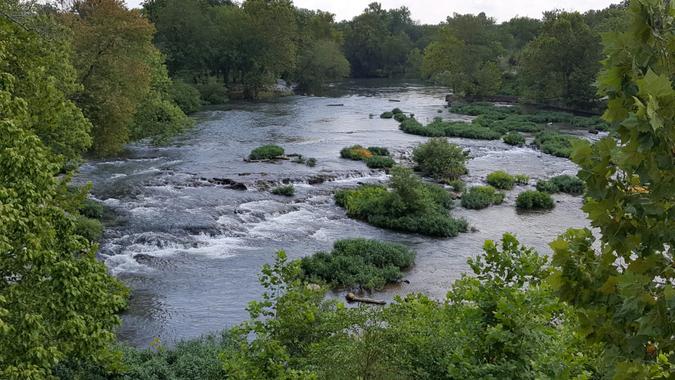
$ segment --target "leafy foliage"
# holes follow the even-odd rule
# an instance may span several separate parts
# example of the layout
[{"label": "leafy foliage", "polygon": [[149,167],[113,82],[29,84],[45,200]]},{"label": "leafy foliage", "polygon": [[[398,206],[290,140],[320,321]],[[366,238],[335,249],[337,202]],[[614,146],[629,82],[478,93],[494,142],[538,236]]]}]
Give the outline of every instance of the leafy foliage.
[{"label": "leafy foliage", "polygon": [[388,283],[393,283],[401,279],[403,275],[402,271],[412,266],[414,262],[415,253],[403,245],[364,239],[336,240],[332,252],[318,252],[302,259],[301,266],[305,277],[311,280],[316,279],[330,284],[335,287],[352,288],[357,287],[368,290],[381,289]]},{"label": "leafy foliage", "polygon": [[468,157],[467,153],[457,145],[448,143],[447,139],[443,138],[433,138],[427,142],[418,146],[414,149],[412,158],[416,165],[416,169],[422,172],[423,175],[432,177],[437,180],[448,181],[456,179],[460,176],[467,173],[466,164]]},{"label": "leafy foliage", "polygon": [[616,127],[617,139],[605,138],[592,145],[581,141],[571,157],[581,167],[578,176],[586,183],[584,211],[601,237],[597,249],[590,230],[571,230],[552,243],[556,273],[553,282],[561,298],[578,308],[580,317],[579,333],[590,342],[601,342],[605,345],[603,365],[608,375],[617,378],[667,378],[672,375],[675,361],[673,283],[675,276],[672,257],[675,227],[672,216],[675,163],[673,152],[675,137],[675,91],[673,87],[675,40],[674,26],[675,6],[670,2],[651,0],[635,0],[630,2],[630,26],[624,31],[609,33],[604,42],[606,60],[598,80],[600,93],[608,97],[608,106],[602,118]]},{"label": "leafy foliage", "polygon": [[368,167],[372,169],[388,169],[393,167],[396,163],[391,157],[385,156],[375,156],[365,159],[365,162]]},{"label": "leafy foliage", "polygon": [[513,132],[509,132],[501,138],[503,139],[503,140],[506,144],[514,146],[522,146],[524,145],[526,141],[524,137],[520,133],[511,131]]},{"label": "leafy foliage", "polygon": [[493,186],[474,186],[469,189],[469,191],[462,193],[461,202],[462,207],[469,209],[482,209],[492,205],[497,205],[503,202],[505,194],[497,191]]},{"label": "leafy foliage", "polygon": [[538,147],[542,152],[559,157],[569,158],[571,154],[573,144],[582,140],[579,138],[554,132],[546,131],[537,134],[534,141],[534,145]]},{"label": "leafy foliage", "polygon": [[556,206],[552,198],[548,193],[539,191],[526,191],[521,193],[520,193],[516,199],[516,208],[524,210],[547,210],[552,209]]},{"label": "leafy foliage", "polygon": [[284,155],[284,150],[282,147],[275,145],[265,145],[256,148],[251,151],[249,155],[249,160],[257,160],[274,159],[280,157]]},{"label": "leafy foliage", "polygon": [[271,192],[272,194],[286,196],[293,196],[295,193],[295,189],[293,185],[287,185],[283,186],[280,186],[272,189]]},{"label": "leafy foliage", "polygon": [[509,190],[513,188],[516,182],[515,178],[511,175],[505,172],[500,170],[501,171],[496,171],[489,174],[486,179],[489,184],[494,187],[498,189],[505,190]]},{"label": "leafy foliage", "polygon": [[443,237],[454,236],[467,230],[467,223],[462,220],[457,220],[450,217],[448,211],[452,206],[452,200],[449,194],[440,186],[425,184],[408,169],[394,166],[390,183],[391,191],[382,186],[363,185],[354,189],[339,190],[335,195],[336,204],[346,209],[348,216],[366,221],[371,224],[380,227],[407,232]]},{"label": "leafy foliage", "polygon": [[546,181],[538,181],[537,186],[537,190],[551,193],[562,192],[574,195],[581,195],[584,191],[584,182],[575,176],[563,175],[556,176]]}]

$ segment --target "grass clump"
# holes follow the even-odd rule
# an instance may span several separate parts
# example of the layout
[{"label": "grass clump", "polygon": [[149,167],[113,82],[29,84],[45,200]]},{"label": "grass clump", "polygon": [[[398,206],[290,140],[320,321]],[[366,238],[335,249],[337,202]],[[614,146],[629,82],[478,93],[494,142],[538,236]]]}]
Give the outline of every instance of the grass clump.
[{"label": "grass clump", "polygon": [[74,217],[75,223],[75,233],[79,235],[92,242],[96,242],[100,241],[103,235],[103,225],[99,220],[91,218],[82,215],[78,215]]},{"label": "grass clump", "polygon": [[392,167],[395,165],[395,161],[391,157],[385,156],[372,156],[374,157],[366,158],[365,162],[368,168],[375,169],[387,169]]},{"label": "grass clump", "polygon": [[503,142],[509,145],[516,146],[522,146],[524,145],[526,141],[524,137],[524,136],[517,132],[513,131],[512,131],[507,133],[507,134],[503,136]]},{"label": "grass clump", "polygon": [[493,186],[474,186],[462,195],[461,202],[462,207],[469,209],[483,209],[491,205],[501,204],[505,197],[504,193],[497,191]]},{"label": "grass clump", "polygon": [[413,151],[413,160],[416,165],[416,169],[420,171],[425,175],[440,181],[448,181],[456,179],[460,176],[467,173],[466,164],[468,157],[467,153],[457,145],[451,144],[444,138],[433,138],[427,142],[416,147]]},{"label": "grass clump", "polygon": [[403,112],[400,108],[396,107],[397,108],[392,109],[391,113],[395,115],[398,114],[403,114]]},{"label": "grass clump", "polygon": [[519,185],[527,185],[529,182],[529,176],[522,174],[517,174],[513,176],[516,184]]},{"label": "grass clump", "polygon": [[401,122],[407,119],[408,118],[405,114],[401,113],[395,113],[393,117],[397,122]]},{"label": "grass clump", "polygon": [[103,217],[104,213],[104,206],[100,203],[92,199],[87,198],[83,200],[78,210],[79,214],[85,217],[95,219],[99,219],[99,220]]},{"label": "grass clump", "polygon": [[516,200],[516,208],[524,210],[547,210],[552,209],[556,206],[552,198],[548,193],[539,191],[526,191],[519,194]]},{"label": "grass clump", "polygon": [[357,188],[340,190],[335,194],[336,204],[346,209],[347,215],[353,218],[363,220],[375,226],[404,232],[417,233],[429,236],[450,237],[466,231],[468,226],[466,221],[452,218],[448,211],[452,207],[453,201],[449,193],[439,186],[424,183],[409,169],[397,166],[393,168],[389,188],[383,186],[363,185]]},{"label": "grass clump", "polygon": [[449,181],[448,180],[447,184],[454,192],[458,192],[459,193],[464,192],[464,191],[466,187],[465,183],[461,180],[460,179],[457,179]]},{"label": "grass clump", "polygon": [[271,189],[271,193],[275,195],[286,196],[292,197],[295,193],[295,189],[293,185],[287,185],[283,186],[281,186]]},{"label": "grass clump", "polygon": [[542,152],[559,157],[569,158],[572,151],[573,143],[580,140],[579,138],[573,136],[565,135],[556,132],[546,131],[538,134],[535,138],[534,143]]},{"label": "grass clump", "polygon": [[374,155],[379,156],[390,156],[390,152],[389,152],[388,148],[382,147],[381,147],[374,146],[366,148]]},{"label": "grass clump", "polygon": [[305,164],[309,167],[315,167],[317,162],[316,158],[310,158],[306,160]]},{"label": "grass clump", "polygon": [[576,176],[564,175],[560,175],[547,180],[539,181],[536,186],[537,190],[550,193],[564,192],[573,195],[578,195],[583,194],[585,187],[584,182]]},{"label": "grass clump", "polygon": [[488,184],[498,189],[505,190],[509,190],[513,188],[516,182],[515,177],[505,172],[500,170],[501,171],[496,171],[489,174],[486,179]]},{"label": "grass clump", "polygon": [[273,159],[278,158],[284,155],[284,150],[282,147],[275,145],[265,145],[257,148],[253,149],[249,155],[249,160],[254,160]]},{"label": "grass clump", "polygon": [[380,290],[387,284],[399,281],[403,276],[403,271],[414,265],[415,253],[403,245],[365,239],[348,239],[335,242],[332,252],[318,252],[311,256],[303,258],[300,262],[304,277],[312,281],[320,281],[325,282],[336,288],[359,288],[367,290]]},{"label": "grass clump", "polygon": [[374,156],[373,152],[366,148],[360,145],[355,145],[343,148],[340,152],[341,157],[344,158],[354,160],[364,160],[370,158]]},{"label": "grass clump", "polygon": [[476,139],[493,140],[501,138],[501,133],[482,126],[476,123],[456,122],[443,122],[440,118],[436,118],[433,122],[425,126],[413,119],[407,119],[400,124],[399,128],[405,133],[430,137],[458,137]]},{"label": "grass clump", "polygon": [[391,112],[383,112],[380,116],[380,118],[385,119],[389,119],[393,118],[394,114]]}]

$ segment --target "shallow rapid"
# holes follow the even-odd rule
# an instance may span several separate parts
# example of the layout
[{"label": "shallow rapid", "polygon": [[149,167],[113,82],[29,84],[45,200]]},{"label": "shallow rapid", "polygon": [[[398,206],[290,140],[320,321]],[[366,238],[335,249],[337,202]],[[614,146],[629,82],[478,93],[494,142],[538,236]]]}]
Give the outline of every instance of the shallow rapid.
[{"label": "shallow rapid", "polygon": [[[106,230],[99,255],[113,273],[131,287],[132,295],[119,332],[120,339],[145,348],[155,337],[166,343],[219,331],[247,319],[246,305],[262,293],[257,281],[260,265],[274,260],[276,250],[285,250],[292,259],[330,248],[334,240],[358,236],[399,242],[417,250],[416,266],[405,275],[408,282],[387,289],[376,297],[390,299],[397,294],[420,292],[442,299],[453,280],[468,270],[466,259],[479,253],[485,239],[499,239],[504,232],[514,232],[522,242],[548,254],[548,243],[567,228],[588,226],[579,197],[555,195],[556,209],[543,213],[517,213],[514,207],[515,196],[529,187],[520,186],[507,193],[505,204],[478,211],[456,208],[452,214],[466,218],[476,230],[447,240],[389,232],[346,217],[344,211],[335,206],[331,195],[334,189],[387,180],[384,172],[371,170],[362,163],[338,158],[341,147],[357,144],[389,147],[398,161],[404,160],[415,145],[427,139],[400,132],[396,121],[380,119],[378,114],[396,107],[415,114],[417,119],[425,123],[438,116],[448,119],[468,119],[444,109],[444,89],[400,82],[356,81],[341,85],[332,97],[288,97],[265,101],[233,103],[197,114],[197,126],[166,147],[158,148],[142,144],[132,145],[119,159],[89,162],[82,166],[77,182],[93,181],[93,196],[114,211],[115,219]],[[501,142],[453,138],[448,140],[470,150],[468,185],[481,183],[487,173],[499,169],[531,176],[531,182],[559,174],[576,174],[576,166],[568,160],[547,155],[527,147],[512,147]],[[246,163],[243,159],[252,148],[271,143],[283,146],[287,152],[318,159],[314,168],[288,161],[273,163]],[[295,183],[296,195],[292,198],[272,195],[265,188],[283,183]]]}]

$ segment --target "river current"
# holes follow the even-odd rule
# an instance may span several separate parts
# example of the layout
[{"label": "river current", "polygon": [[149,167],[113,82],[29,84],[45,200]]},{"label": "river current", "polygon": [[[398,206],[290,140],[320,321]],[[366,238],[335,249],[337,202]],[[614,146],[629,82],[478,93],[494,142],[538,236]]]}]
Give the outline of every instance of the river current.
[{"label": "river current", "polygon": [[[82,166],[77,182],[93,182],[92,195],[113,210],[116,219],[106,228],[99,255],[111,272],[133,290],[119,333],[120,339],[144,348],[156,338],[167,344],[228,328],[247,319],[246,304],[262,294],[257,281],[260,266],[273,261],[277,250],[285,250],[291,259],[329,249],[335,240],[358,236],[404,243],[417,252],[416,264],[405,276],[406,281],[374,296],[388,300],[397,294],[419,292],[441,299],[453,281],[469,270],[466,259],[478,255],[485,239],[499,239],[504,232],[513,232],[523,243],[549,254],[548,243],[568,228],[589,225],[581,209],[581,198],[557,194],[555,210],[542,213],[518,213],[513,206],[518,193],[534,186],[535,180],[561,174],[575,174],[578,168],[567,159],[550,156],[529,147],[512,147],[501,142],[452,138],[448,140],[470,150],[469,174],[464,178],[468,185],[481,184],[488,173],[499,170],[530,175],[530,184],[508,192],[505,203],[479,211],[456,208],[452,214],[466,218],[475,230],[455,238],[439,239],[386,231],[346,217],[343,210],[335,206],[332,195],[336,189],[387,180],[384,172],[368,169],[363,163],[339,158],[339,149],[353,144],[385,146],[392,151],[396,160],[405,162],[412,149],[427,138],[401,133],[397,122],[378,118],[380,113],[399,107],[425,123],[438,116],[448,119],[469,119],[444,109],[445,89],[402,82],[355,81],[342,84],[330,97],[295,96],[257,102],[237,102],[198,113],[196,126],[164,148],[141,144],[130,145],[122,157],[100,161],[91,161]],[[251,149],[264,144],[279,144],[288,152],[318,159],[314,168],[284,160],[277,163],[248,163],[243,161]],[[291,198],[273,195],[265,188],[283,183],[295,183],[296,195]]]}]

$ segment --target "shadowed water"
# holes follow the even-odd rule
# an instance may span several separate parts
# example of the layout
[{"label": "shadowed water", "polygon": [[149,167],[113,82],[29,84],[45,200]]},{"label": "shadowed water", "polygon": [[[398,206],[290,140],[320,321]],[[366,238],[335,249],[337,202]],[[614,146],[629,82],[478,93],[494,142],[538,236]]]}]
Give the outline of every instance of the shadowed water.
[{"label": "shadowed water", "polygon": [[[156,148],[141,144],[131,146],[122,159],[89,162],[82,167],[78,181],[93,181],[93,195],[114,210],[118,220],[106,230],[99,254],[113,273],[132,288],[132,297],[119,332],[120,338],[138,346],[146,346],[157,336],[164,344],[221,330],[247,318],[246,305],[262,293],[256,279],[261,265],[274,259],[276,250],[284,249],[292,259],[330,248],[334,240],[352,237],[375,238],[403,243],[417,251],[417,264],[405,277],[411,283],[393,287],[375,297],[390,299],[395,294],[418,291],[441,299],[452,282],[468,269],[466,259],[479,253],[485,239],[499,239],[504,232],[514,232],[522,242],[548,253],[547,243],[567,228],[587,226],[579,197],[555,195],[557,207],[549,213],[516,213],[514,206],[515,196],[529,187],[520,186],[509,192],[505,204],[478,211],[457,209],[452,213],[465,218],[478,230],[452,239],[438,239],[388,232],[345,217],[344,211],[335,206],[331,194],[335,189],[386,180],[384,172],[367,169],[363,163],[338,158],[341,147],[355,144],[388,146],[399,161],[426,138],[400,133],[397,121],[379,119],[379,113],[398,107],[426,122],[439,115],[447,119],[468,119],[444,110],[444,89],[399,83],[368,82],[348,82],[335,91],[335,97],[290,97],[261,102],[241,102],[199,113],[197,126],[168,147]],[[577,172],[569,160],[546,155],[529,148],[511,147],[499,141],[449,139],[470,151],[468,184],[480,184],[487,173],[500,169],[531,176],[531,188],[536,179]],[[288,152],[318,159],[315,168],[286,161],[275,163],[247,163],[242,160],[252,148],[269,143],[280,144]],[[265,188],[285,182],[296,183],[296,196],[292,198],[271,195]],[[234,190],[223,184],[223,178],[243,183],[249,190]]]}]

